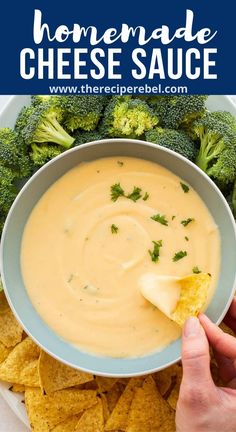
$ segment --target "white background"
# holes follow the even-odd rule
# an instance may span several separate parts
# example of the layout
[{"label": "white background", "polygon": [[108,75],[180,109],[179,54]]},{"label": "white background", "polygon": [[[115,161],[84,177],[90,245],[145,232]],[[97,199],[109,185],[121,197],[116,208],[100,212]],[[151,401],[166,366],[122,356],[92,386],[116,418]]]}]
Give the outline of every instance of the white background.
[{"label": "white background", "polygon": [[[17,418],[6,403],[2,398],[0,395],[0,432],[29,432],[29,431]],[[8,100],[10,96],[0,96],[0,111],[1,111],[3,107]],[[236,96],[231,96],[235,103],[236,105]]]}]

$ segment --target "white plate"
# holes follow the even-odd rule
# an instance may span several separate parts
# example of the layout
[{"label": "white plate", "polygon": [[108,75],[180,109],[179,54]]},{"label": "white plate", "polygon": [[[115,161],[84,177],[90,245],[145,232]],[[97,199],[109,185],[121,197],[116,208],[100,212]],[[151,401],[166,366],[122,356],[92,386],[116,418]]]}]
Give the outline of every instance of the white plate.
[{"label": "white plate", "polygon": [[30,428],[29,423],[24,403],[21,402],[25,399],[24,398],[23,394],[15,393],[11,392],[9,389],[10,385],[2,382],[0,382],[0,394],[5,400],[16,415],[26,426],[29,430]]},{"label": "white plate", "polygon": [[[17,116],[21,109],[25,105],[29,105],[30,101],[30,96],[12,96],[9,100],[4,109],[0,113],[0,127],[14,127]],[[30,428],[24,404],[22,403],[23,395],[11,392],[9,389],[10,386],[4,383],[0,382],[0,393],[5,400],[20,420],[29,428]],[[207,101],[207,106],[209,110],[226,110],[232,113],[236,118],[236,105],[234,104],[229,96],[210,96]]]}]

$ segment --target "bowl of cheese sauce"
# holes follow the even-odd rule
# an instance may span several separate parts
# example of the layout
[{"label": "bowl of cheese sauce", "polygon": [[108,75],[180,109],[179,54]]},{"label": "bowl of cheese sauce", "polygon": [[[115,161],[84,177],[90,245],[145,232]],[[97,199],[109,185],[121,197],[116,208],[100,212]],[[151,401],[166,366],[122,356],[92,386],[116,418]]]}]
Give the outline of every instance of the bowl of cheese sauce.
[{"label": "bowl of cheese sauce", "polygon": [[148,283],[155,277],[166,275],[181,277],[199,272],[212,274],[206,309],[212,321],[219,322],[224,314],[232,297],[235,278],[236,243],[234,222],[226,201],[213,182],[192,163],[173,152],[142,141],[113,139],[86,144],[66,152],[43,167],[31,178],[20,193],[11,210],[4,230],[2,250],[2,266],[4,283],[9,301],[25,329],[44,349],[57,358],[73,366],[99,374],[131,376],[163,368],[179,359],[181,328],[143,297],[139,289],[142,282]]}]

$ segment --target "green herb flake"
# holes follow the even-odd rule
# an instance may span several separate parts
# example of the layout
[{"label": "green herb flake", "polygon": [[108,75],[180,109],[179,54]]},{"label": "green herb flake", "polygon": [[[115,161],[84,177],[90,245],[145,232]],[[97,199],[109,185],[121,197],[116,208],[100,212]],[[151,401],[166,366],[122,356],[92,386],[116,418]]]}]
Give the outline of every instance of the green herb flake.
[{"label": "green herb flake", "polygon": [[186,241],[189,241],[189,238],[186,236],[184,237]]},{"label": "green herb flake", "polygon": [[198,274],[202,272],[201,271],[198,267],[199,266],[194,266],[192,270],[192,271],[194,274]]},{"label": "green herb flake", "polygon": [[152,251],[150,250],[148,251],[150,256],[151,256],[151,260],[156,263],[157,262],[158,262],[160,254],[160,249],[162,246],[162,240],[158,240],[160,241],[152,241],[152,242],[154,246]]},{"label": "green herb flake", "polygon": [[173,258],[172,257],[173,262],[176,262],[183,258],[187,256],[187,251],[182,251],[182,250],[176,253],[175,254]]},{"label": "green herb flake", "polygon": [[117,234],[117,233],[119,229],[115,224],[112,224],[111,226],[111,230],[112,234]]},{"label": "green herb flake", "polygon": [[118,198],[125,195],[124,192],[123,188],[121,187],[120,183],[115,183],[117,184],[112,185],[110,189],[111,191],[111,200],[115,202],[116,202]]},{"label": "green herb flake", "polygon": [[118,159],[117,163],[121,168],[124,164],[124,162],[119,160]]},{"label": "green herb flake", "polygon": [[180,182],[180,184],[184,192],[184,193],[188,193],[190,189],[189,186],[182,182]]},{"label": "green herb flake", "polygon": [[149,197],[149,193],[147,192],[146,191],[143,197],[143,200],[146,201]]},{"label": "green herb flake", "polygon": [[67,282],[70,283],[71,283],[74,277],[74,274],[71,274],[68,279]]},{"label": "green herb flake", "polygon": [[167,220],[165,215],[157,214],[152,216],[151,215],[151,219],[157,222],[158,222],[163,225],[168,226],[168,220]]},{"label": "green herb flake", "polygon": [[176,217],[177,216],[173,215],[171,219],[172,219],[172,222]]},{"label": "green herb flake", "polygon": [[184,227],[189,226],[187,225],[195,220],[193,218],[189,218],[185,220],[180,221],[182,222],[181,223]]},{"label": "green herb flake", "polygon": [[130,199],[135,202],[142,197],[141,193],[142,189],[139,187],[134,186],[133,191],[129,194],[125,196],[129,199]]}]

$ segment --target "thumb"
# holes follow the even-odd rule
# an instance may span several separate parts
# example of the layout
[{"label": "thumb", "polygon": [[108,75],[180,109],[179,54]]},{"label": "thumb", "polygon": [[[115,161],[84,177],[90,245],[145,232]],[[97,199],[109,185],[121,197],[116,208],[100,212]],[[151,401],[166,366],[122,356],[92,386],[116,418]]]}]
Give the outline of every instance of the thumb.
[{"label": "thumb", "polygon": [[197,389],[205,389],[207,385],[214,386],[210,370],[210,361],[209,346],[207,338],[205,333],[197,317],[190,317],[186,322],[184,326],[182,340],[182,356],[183,374],[183,378],[182,385],[185,386]]}]

